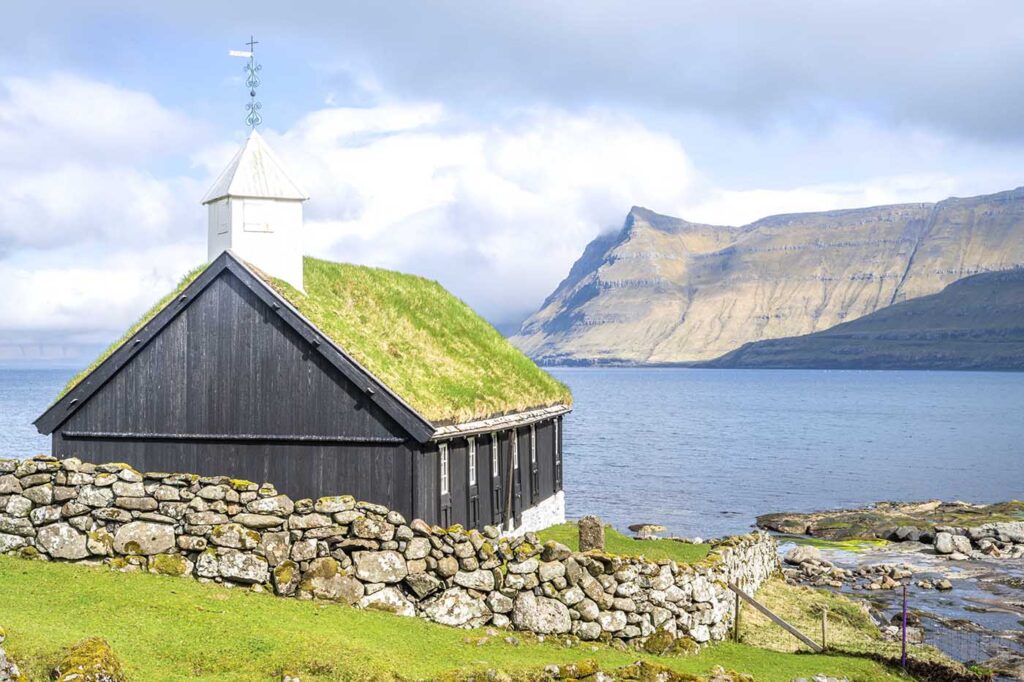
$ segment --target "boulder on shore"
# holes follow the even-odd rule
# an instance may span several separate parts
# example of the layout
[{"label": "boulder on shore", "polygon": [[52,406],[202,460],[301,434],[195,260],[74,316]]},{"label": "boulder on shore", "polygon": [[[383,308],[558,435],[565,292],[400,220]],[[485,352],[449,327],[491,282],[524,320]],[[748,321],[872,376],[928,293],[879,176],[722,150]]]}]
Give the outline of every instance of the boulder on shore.
[{"label": "boulder on shore", "polygon": [[823,555],[818,548],[810,545],[799,545],[788,552],[783,559],[786,564],[798,566],[806,562],[813,561],[821,563],[827,563]]}]

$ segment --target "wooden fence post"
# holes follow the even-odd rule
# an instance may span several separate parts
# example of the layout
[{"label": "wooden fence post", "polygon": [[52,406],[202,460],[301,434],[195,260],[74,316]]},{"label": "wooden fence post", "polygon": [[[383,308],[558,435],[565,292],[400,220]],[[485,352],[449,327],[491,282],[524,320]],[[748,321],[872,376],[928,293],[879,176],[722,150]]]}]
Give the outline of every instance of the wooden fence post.
[{"label": "wooden fence post", "polygon": [[821,653],[822,647],[816,642],[802,633],[744,591],[733,583],[729,582],[727,587],[757,610],[805,644],[815,653]]},{"label": "wooden fence post", "polygon": [[822,629],[822,649],[827,649],[827,629],[828,609],[827,605],[823,608],[822,615],[822,621],[821,625]]},{"label": "wooden fence post", "polygon": [[740,626],[741,598],[738,594],[734,593],[735,600],[734,605],[733,639],[735,642],[739,642],[740,636],[739,632]]}]

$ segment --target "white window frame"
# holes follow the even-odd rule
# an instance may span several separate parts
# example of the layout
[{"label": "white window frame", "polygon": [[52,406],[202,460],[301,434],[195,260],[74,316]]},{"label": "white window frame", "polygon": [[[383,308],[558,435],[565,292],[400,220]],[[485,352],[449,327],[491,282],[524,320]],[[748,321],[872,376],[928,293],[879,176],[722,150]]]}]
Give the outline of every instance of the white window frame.
[{"label": "white window frame", "polygon": [[499,475],[500,463],[499,458],[500,436],[496,431],[492,436],[491,450],[492,462],[492,477],[496,479]]},{"label": "white window frame", "polygon": [[449,448],[447,443],[439,443],[440,472],[441,479],[440,486],[440,493],[442,496],[450,494],[450,475]]},{"label": "white window frame", "polygon": [[531,465],[536,465],[537,461],[537,451],[536,428],[535,424],[530,424],[530,457]]},{"label": "white window frame", "polygon": [[273,199],[247,199],[242,201],[242,219],[244,232],[269,233],[273,232],[275,219],[279,207]]},{"label": "white window frame", "polygon": [[477,485],[477,454],[476,441],[475,437],[468,437],[468,454],[469,460],[468,465],[469,485],[473,486]]},{"label": "white window frame", "polygon": [[519,452],[518,445],[518,433],[514,428],[511,432],[511,442],[512,444],[511,448],[513,464],[513,470],[518,472],[519,466],[519,460],[518,456]]}]

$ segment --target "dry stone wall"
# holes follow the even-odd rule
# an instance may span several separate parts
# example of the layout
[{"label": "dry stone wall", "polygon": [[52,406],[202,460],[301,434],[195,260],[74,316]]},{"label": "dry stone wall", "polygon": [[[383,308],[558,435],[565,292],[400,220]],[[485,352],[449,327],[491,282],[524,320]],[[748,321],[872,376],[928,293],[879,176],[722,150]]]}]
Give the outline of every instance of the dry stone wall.
[{"label": "dry stone wall", "polygon": [[291,501],[268,484],[188,474],[140,473],[124,464],[91,464],[42,456],[27,460],[0,460],[0,553],[33,558],[103,564],[120,571],[145,571],[272,591],[279,596],[326,600],[424,618],[451,626],[493,625],[545,634],[572,634],[584,640],[615,639],[643,641],[658,632],[660,639],[689,638],[699,643],[724,637],[728,629],[733,599],[725,584],[730,581],[752,591],[779,568],[775,545],[768,535],[743,536],[718,543],[704,562],[688,565],[573,551],[557,543],[540,544],[535,534],[503,538],[493,526],[482,531],[432,527],[421,520],[406,521],[400,513],[346,496]]}]

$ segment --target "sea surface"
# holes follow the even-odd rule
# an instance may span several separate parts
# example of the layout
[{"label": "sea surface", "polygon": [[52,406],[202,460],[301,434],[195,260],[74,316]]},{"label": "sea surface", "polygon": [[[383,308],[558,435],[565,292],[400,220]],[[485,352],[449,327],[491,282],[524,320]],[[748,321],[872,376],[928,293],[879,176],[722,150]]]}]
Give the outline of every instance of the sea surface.
[{"label": "sea surface", "polygon": [[[572,388],[576,403],[564,426],[566,498],[570,517],[594,513],[622,528],[637,522],[661,522],[673,534],[708,538],[750,530],[757,515],[775,511],[806,511],[860,505],[880,500],[955,499],[985,502],[1024,498],[1024,374],[947,372],[557,368],[550,371]],[[75,370],[0,370],[0,456],[25,456],[49,450],[48,438],[38,435],[30,423],[47,407]]]},{"label": "sea surface", "polygon": [[749,530],[757,515],[777,511],[808,511],[861,505],[882,500],[956,499],[985,502],[1024,498],[1024,373],[791,370],[606,369],[551,369],[573,391],[575,406],[564,427],[566,510],[571,517],[594,512],[621,528],[639,522],[662,523],[674,534],[707,538]]},{"label": "sea surface", "polygon": [[54,400],[70,379],[77,373],[77,369],[10,369],[0,368],[0,458],[22,458],[41,453],[50,454],[50,439],[38,433],[32,423]]}]

